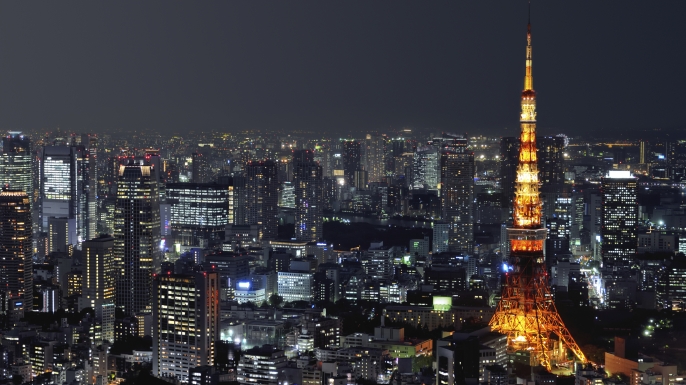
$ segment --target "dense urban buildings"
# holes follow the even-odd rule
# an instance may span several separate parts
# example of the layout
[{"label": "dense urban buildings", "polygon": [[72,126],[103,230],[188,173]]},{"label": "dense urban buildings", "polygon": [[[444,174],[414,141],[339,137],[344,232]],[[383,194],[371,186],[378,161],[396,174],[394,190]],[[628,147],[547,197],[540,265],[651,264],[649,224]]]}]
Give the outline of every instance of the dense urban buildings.
[{"label": "dense urban buildings", "polygon": [[[269,385],[507,385],[684,385],[682,346],[686,321],[686,139],[680,130],[661,127],[657,120],[639,136],[630,136],[630,128],[610,127],[594,136],[584,136],[571,120],[558,128],[552,119],[537,127],[537,95],[533,88],[531,32],[529,28],[518,134],[503,126],[495,135],[485,125],[360,123],[334,133],[329,126],[287,129],[291,116],[268,130],[210,127],[201,118],[185,131],[124,128],[80,134],[76,129],[14,129],[2,135],[0,163],[0,383],[19,385],[114,385],[118,384]],[[409,94],[410,105],[429,101],[435,111],[453,103]],[[391,101],[371,93],[372,110]],[[507,105],[497,106],[500,111],[516,108],[516,93]],[[270,115],[271,95],[264,95],[264,115]],[[504,96],[509,86],[491,80],[488,88],[501,87]],[[546,79],[550,91],[561,78]],[[235,104],[218,108],[236,114]],[[473,110],[460,107],[459,113],[469,117]],[[264,83],[277,84],[265,71]],[[303,110],[316,115],[316,105]],[[273,61],[287,68],[288,60]],[[206,98],[192,95],[202,105]]]}]

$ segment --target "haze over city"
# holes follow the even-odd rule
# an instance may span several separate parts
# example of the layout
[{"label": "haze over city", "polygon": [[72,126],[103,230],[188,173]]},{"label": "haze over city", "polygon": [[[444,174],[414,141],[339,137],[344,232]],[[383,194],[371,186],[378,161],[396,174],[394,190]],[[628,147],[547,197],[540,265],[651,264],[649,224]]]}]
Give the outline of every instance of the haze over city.
[{"label": "haze over city", "polygon": [[[0,9],[0,127],[8,129],[63,129],[98,133],[150,129],[159,132],[263,130],[301,130],[315,132],[363,131],[405,127],[508,136],[517,133],[517,94],[521,86],[521,19],[528,16],[520,1],[417,2],[395,1],[330,3],[312,2],[218,2],[202,3],[147,1],[143,2],[47,2],[41,3],[5,2]],[[543,109],[539,128],[544,134],[641,131],[647,129],[680,130],[686,127],[681,109],[686,103],[686,63],[683,1],[630,1],[535,2],[531,10],[537,34],[535,75]]]}]

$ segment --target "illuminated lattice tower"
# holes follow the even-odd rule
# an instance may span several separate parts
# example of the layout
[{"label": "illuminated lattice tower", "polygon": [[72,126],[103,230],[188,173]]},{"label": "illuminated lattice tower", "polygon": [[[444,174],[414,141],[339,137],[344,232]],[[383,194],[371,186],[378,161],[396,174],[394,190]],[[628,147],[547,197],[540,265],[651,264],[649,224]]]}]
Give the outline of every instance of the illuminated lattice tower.
[{"label": "illuminated lattice tower", "polygon": [[[508,335],[508,352],[526,351],[530,353],[531,365],[541,365],[551,370],[551,362],[566,361],[567,349],[571,350],[581,362],[586,362],[585,357],[565,326],[555,307],[549,288],[543,248],[547,230],[541,225],[541,201],[539,191],[539,177],[536,153],[536,108],[535,92],[533,88],[532,63],[531,26],[529,22],[527,34],[526,63],[526,72],[521,101],[521,131],[519,157],[515,185],[515,193],[513,205],[513,227],[507,229],[510,243],[510,255],[508,265],[513,269],[506,273],[506,281],[502,293],[502,298],[490,323],[492,330]],[[554,334],[558,337],[557,343],[550,337]]]}]

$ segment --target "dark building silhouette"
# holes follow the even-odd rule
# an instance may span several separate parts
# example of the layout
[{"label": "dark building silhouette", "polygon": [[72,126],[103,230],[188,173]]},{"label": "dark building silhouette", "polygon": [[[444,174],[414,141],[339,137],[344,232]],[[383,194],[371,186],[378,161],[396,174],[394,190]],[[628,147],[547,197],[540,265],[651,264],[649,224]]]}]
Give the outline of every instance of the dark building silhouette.
[{"label": "dark building silhouette", "polygon": [[207,183],[211,182],[211,172],[208,159],[207,157],[200,153],[192,153],[192,182],[197,183]]},{"label": "dark building silhouette", "polygon": [[539,180],[544,188],[549,185],[558,186],[564,184],[564,159],[565,137],[554,136],[556,137],[537,137],[537,151],[539,175]]},{"label": "dark building silhouette", "polygon": [[442,212],[442,220],[451,224],[448,244],[449,250],[471,256],[473,252],[474,192],[474,175],[475,169],[473,153],[466,150],[466,146],[456,147],[443,151],[441,155],[441,186]]},{"label": "dark building silhouette", "polygon": [[241,225],[245,224],[250,225],[256,224],[261,226],[261,238],[265,240],[277,238],[278,230],[278,193],[279,187],[276,164],[270,160],[264,161],[252,161],[247,163],[245,167],[244,180],[244,186],[241,190],[239,200],[240,209],[245,211],[240,218],[237,218],[237,224]]},{"label": "dark building silhouette", "polygon": [[503,200],[503,207],[512,208],[512,198],[514,197],[515,187],[516,173],[519,160],[519,138],[513,137],[502,137],[500,145],[500,171],[501,185]]},{"label": "dark building silhouette", "polygon": [[293,165],[293,181],[295,197],[295,235],[298,240],[311,241],[317,241],[321,239],[323,234],[323,224],[324,188],[322,167],[318,163],[314,161],[314,153],[310,150],[300,150],[294,152],[292,161]]},{"label": "dark building silhouette", "polygon": [[360,142],[356,141],[345,141],[343,144],[344,169],[344,173],[346,180],[350,185],[355,186],[355,172],[361,170],[361,146]]}]

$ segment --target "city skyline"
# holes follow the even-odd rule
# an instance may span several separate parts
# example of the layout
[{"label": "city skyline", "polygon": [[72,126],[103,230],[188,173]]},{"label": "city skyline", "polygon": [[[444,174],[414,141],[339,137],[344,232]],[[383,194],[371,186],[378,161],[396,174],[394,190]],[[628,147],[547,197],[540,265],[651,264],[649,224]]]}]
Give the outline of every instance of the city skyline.
[{"label": "city skyline", "polygon": [[[203,3],[194,8],[176,2],[46,7],[18,15],[19,25],[31,25],[22,16],[49,16],[27,37],[36,51],[48,40],[63,41],[66,30],[79,36],[55,47],[50,69],[69,68],[51,76],[36,104],[54,101],[31,120],[68,116],[74,104],[83,113],[71,121],[104,120],[136,123],[120,130],[72,125],[7,130],[1,138],[0,175],[0,383],[18,385],[376,385],[686,385],[686,355],[678,342],[686,338],[686,131],[601,129],[604,122],[665,124],[681,112],[664,100],[680,102],[667,88],[679,85],[678,59],[636,78],[634,62],[612,67],[621,84],[640,93],[650,83],[653,97],[639,98],[614,83],[606,67],[636,53],[622,49],[622,38],[639,45],[655,31],[637,38],[623,29],[606,29],[632,22],[633,3],[620,8],[602,3],[568,29],[555,15],[584,4],[547,3],[534,11],[524,0],[490,9],[480,3]],[[223,52],[226,31],[244,33],[240,49]],[[519,119],[509,109],[513,79],[518,77]],[[405,121],[419,117],[420,125],[364,126],[382,120]],[[212,123],[249,121],[252,128],[215,129]],[[519,129],[488,131],[493,122],[518,121]],[[560,37],[587,32],[584,49]],[[648,29],[653,14],[670,6],[659,5],[641,14]],[[69,83],[62,98],[51,98],[51,86]],[[2,79],[0,75],[0,124],[21,114],[3,116]],[[614,33],[623,35],[600,53],[596,52]],[[613,14],[600,26],[592,23],[604,10]],[[650,58],[659,58],[665,45],[653,44]],[[514,23],[520,38],[502,39]],[[55,34],[46,40],[42,30],[58,23]],[[511,60],[526,65],[510,73]],[[450,51],[456,41],[469,49]],[[660,33],[675,26],[662,21]],[[94,89],[83,102],[83,89]],[[452,32],[469,31],[456,40]]]},{"label": "city skyline", "polygon": [[[336,130],[381,130],[401,127],[516,136],[517,94],[521,38],[516,21],[527,15],[523,2],[487,3],[433,3],[430,7],[406,2],[348,3],[344,5],[301,2],[265,5],[243,2],[187,5],[182,3],[100,4],[45,4],[41,7],[27,7],[21,3],[6,3],[0,16],[0,50],[4,59],[0,63],[0,128],[26,130],[63,128],[70,131],[111,132],[148,129],[163,132],[182,132],[190,130],[295,130],[332,133]],[[686,128],[677,108],[685,102],[682,92],[686,79],[682,72],[686,59],[682,47],[686,38],[677,19],[686,6],[680,2],[661,2],[648,7],[637,1],[617,3],[605,2],[534,2],[531,14],[542,37],[538,43],[540,93],[546,96],[540,129],[542,133],[614,131],[661,129],[665,132]]]}]

